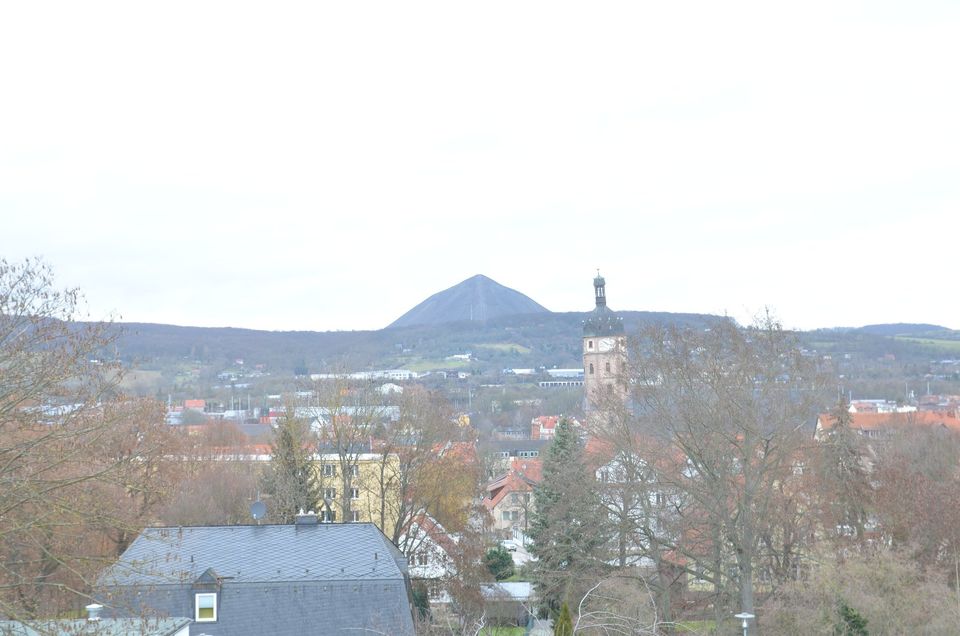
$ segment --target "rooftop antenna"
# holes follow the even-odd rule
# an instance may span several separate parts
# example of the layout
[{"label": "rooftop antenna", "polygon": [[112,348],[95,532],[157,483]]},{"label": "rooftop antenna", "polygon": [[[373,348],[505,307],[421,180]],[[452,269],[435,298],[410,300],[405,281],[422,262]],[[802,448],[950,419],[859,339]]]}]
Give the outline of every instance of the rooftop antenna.
[{"label": "rooftop antenna", "polygon": [[266,515],[267,509],[264,503],[258,500],[253,503],[250,508],[250,512],[253,519],[257,521],[257,525],[260,525],[260,520]]}]

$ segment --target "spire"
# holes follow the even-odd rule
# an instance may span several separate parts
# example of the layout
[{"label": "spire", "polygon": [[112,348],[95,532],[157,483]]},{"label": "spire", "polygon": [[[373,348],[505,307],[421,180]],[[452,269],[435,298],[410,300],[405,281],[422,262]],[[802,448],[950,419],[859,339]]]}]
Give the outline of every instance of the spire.
[{"label": "spire", "polygon": [[609,309],[606,304],[605,281],[598,271],[597,275],[594,281],[596,307],[588,316],[583,325],[584,337],[611,335],[622,335],[624,331],[622,319]]},{"label": "spire", "polygon": [[605,279],[600,274],[598,268],[597,275],[594,280],[596,307],[606,306],[605,287]]}]

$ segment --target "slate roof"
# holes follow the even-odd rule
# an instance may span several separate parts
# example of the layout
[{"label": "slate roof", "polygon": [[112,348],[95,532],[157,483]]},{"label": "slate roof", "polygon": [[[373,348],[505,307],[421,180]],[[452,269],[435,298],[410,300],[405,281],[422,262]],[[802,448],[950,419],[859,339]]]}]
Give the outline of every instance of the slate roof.
[{"label": "slate roof", "polygon": [[597,305],[593,311],[589,313],[583,324],[583,335],[586,337],[595,337],[619,335],[623,335],[625,331],[622,319],[614,312],[604,305]]},{"label": "slate roof", "polygon": [[105,619],[93,622],[84,619],[45,621],[0,621],[0,635],[7,636],[173,636],[190,624],[190,618],[133,619]]},{"label": "slate roof", "polygon": [[340,634],[372,632],[400,635],[414,634],[406,562],[399,550],[371,523],[334,524],[283,525],[147,528],[100,579],[98,601],[106,605],[104,615],[123,616],[153,615],[166,616],[195,616],[194,600],[196,592],[217,592],[217,621],[194,624],[196,632],[216,636],[252,636],[262,634]]},{"label": "slate roof", "polygon": [[402,578],[406,564],[402,555],[373,524],[321,524],[307,525],[265,525],[146,528],[117,562],[100,579],[113,585],[191,583],[209,568],[234,582],[252,582],[378,579]]}]

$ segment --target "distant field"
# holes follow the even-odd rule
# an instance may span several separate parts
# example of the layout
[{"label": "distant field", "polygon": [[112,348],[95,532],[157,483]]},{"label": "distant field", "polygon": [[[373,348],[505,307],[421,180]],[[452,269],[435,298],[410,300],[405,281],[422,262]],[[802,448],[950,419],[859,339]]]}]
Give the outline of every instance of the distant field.
[{"label": "distant field", "polygon": [[960,340],[935,339],[931,338],[924,338],[905,336],[896,336],[895,339],[899,341],[914,343],[928,349],[936,349],[942,351],[947,351],[953,353],[960,353]]},{"label": "distant field", "polygon": [[516,343],[487,343],[485,344],[477,344],[473,346],[476,348],[500,351],[509,353],[514,352],[525,355],[531,353],[532,349]]}]

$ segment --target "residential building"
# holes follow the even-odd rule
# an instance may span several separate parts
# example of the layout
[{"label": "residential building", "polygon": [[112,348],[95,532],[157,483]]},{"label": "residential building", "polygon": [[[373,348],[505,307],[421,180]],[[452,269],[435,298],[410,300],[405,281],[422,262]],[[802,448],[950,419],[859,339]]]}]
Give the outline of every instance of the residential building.
[{"label": "residential building", "polygon": [[292,525],[270,525],[146,528],[99,581],[98,596],[110,618],[150,615],[192,617],[196,634],[235,636],[380,633],[400,636],[413,635],[413,618],[406,558],[373,524],[320,524],[315,514],[303,514]]},{"label": "residential building", "polygon": [[560,416],[541,416],[534,418],[531,422],[530,439],[537,440],[542,439],[546,440],[551,439],[555,436],[555,432],[556,426],[560,419]]},{"label": "residential building", "polygon": [[[919,427],[940,427],[955,431],[960,431],[960,419],[952,412],[921,411],[911,412],[861,412],[851,413],[851,429],[868,438],[882,438],[885,433],[898,429],[902,430]],[[827,413],[819,416],[817,420],[815,437],[819,439],[836,424],[836,418],[834,414]]]},{"label": "residential building", "polygon": [[534,508],[533,489],[542,479],[542,461],[538,459],[528,459],[514,458],[511,463],[509,470],[492,481],[487,486],[483,503],[493,518],[494,530],[503,537],[510,537],[515,529],[526,535]]},{"label": "residential building", "polygon": [[[531,423],[530,439],[537,440],[551,440],[555,437],[556,427],[559,421],[565,416],[561,415],[555,416],[542,416],[534,418]],[[566,418],[573,427],[578,428],[581,424],[574,418],[568,417]]]},{"label": "residential building", "polygon": [[426,587],[431,603],[450,603],[450,597],[446,589],[446,582],[457,574],[453,556],[457,547],[458,537],[447,532],[441,524],[427,514],[422,514],[410,523],[398,544],[405,547],[409,555],[409,576],[414,583],[420,582]]},{"label": "residential building", "polygon": [[[345,466],[341,463],[341,454],[321,451],[316,457],[321,495],[325,501],[329,500],[329,510],[325,508],[318,512],[324,520],[333,521],[368,522],[374,523],[385,532],[391,532],[396,524],[400,493],[400,458],[394,453],[380,453],[370,452],[368,447],[344,455],[349,465]],[[349,518],[345,518],[344,509],[349,507]]]}]

